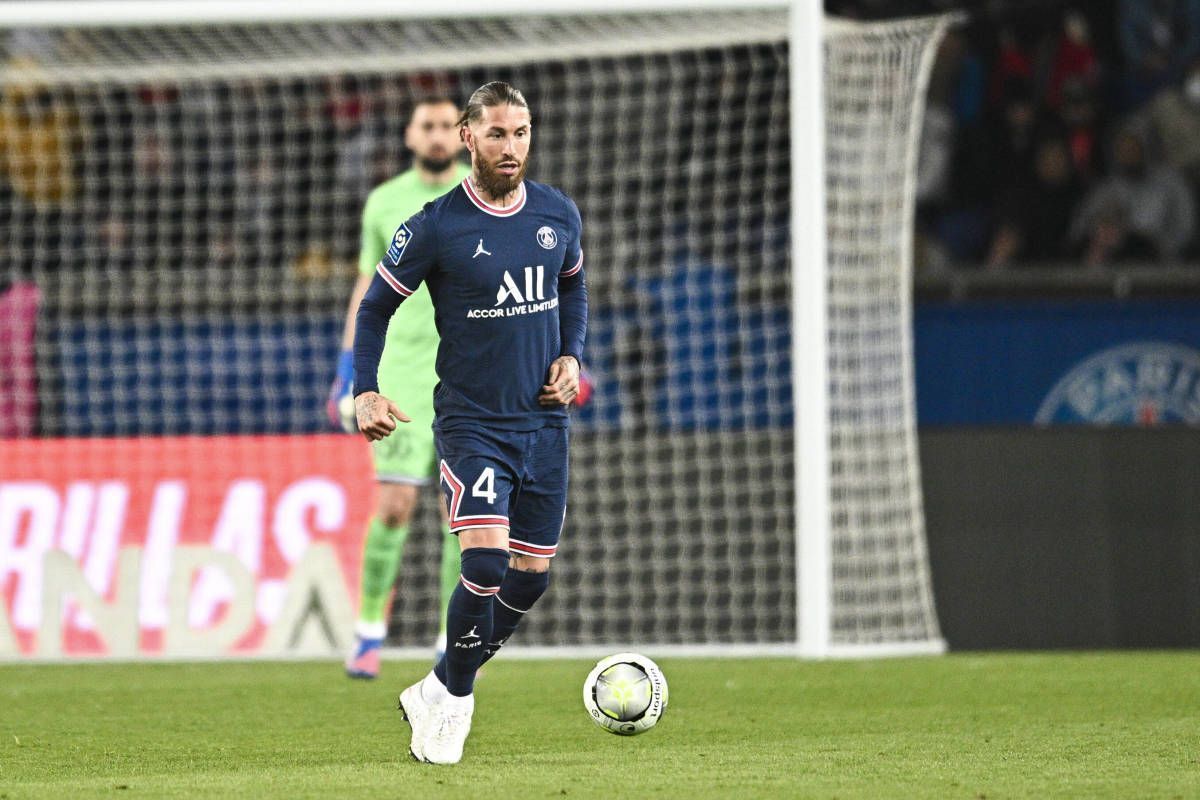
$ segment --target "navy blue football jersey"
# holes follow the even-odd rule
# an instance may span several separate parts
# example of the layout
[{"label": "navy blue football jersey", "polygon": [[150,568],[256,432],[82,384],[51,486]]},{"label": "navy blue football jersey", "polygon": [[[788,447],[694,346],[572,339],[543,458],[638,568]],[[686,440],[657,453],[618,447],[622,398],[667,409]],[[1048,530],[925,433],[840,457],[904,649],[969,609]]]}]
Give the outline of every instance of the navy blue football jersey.
[{"label": "navy blue football jersey", "polygon": [[507,208],[492,207],[479,196],[467,178],[457,188],[430,203],[398,228],[360,307],[355,345],[355,392],[378,390],[376,373],[383,339],[371,317],[387,318],[424,280],[432,298],[440,341],[436,365],[439,381],[434,393],[435,425],[445,430],[463,424],[481,424],[511,430],[533,430],[550,425],[565,426],[568,420],[565,407],[543,408],[537,400],[552,361],[567,353],[581,359],[587,312],[580,216],[576,205],[556,188],[530,181],[522,182],[515,202]]}]

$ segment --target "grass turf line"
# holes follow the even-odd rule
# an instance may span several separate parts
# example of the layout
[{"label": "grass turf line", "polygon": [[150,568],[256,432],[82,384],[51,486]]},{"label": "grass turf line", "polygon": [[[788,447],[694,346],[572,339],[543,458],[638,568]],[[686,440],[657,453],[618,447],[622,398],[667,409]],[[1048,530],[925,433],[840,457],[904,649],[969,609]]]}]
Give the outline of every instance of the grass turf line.
[{"label": "grass turf line", "polygon": [[581,706],[580,689],[590,661],[494,662],[477,687],[478,708],[463,763],[454,768],[415,764],[406,755],[407,729],[394,709],[398,690],[424,673],[426,664],[385,661],[383,679],[373,683],[350,682],[334,662],[0,666],[0,800],[48,797],[303,797],[358,796],[582,798],[835,798],[1200,797],[1200,654],[1192,652],[1079,654],[994,654],[857,662],[802,662],[786,659],[661,661],[671,687],[671,706],[657,728],[637,738],[613,737],[592,724]]}]

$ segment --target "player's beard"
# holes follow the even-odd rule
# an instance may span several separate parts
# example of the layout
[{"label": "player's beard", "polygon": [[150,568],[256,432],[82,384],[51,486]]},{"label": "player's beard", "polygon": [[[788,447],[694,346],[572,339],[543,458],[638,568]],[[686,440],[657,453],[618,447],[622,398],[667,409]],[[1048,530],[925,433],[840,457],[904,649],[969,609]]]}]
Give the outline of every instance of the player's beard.
[{"label": "player's beard", "polygon": [[[528,159],[521,162],[517,172],[510,176],[499,172],[496,165],[487,163],[482,157],[476,156],[474,160],[474,178],[479,189],[495,200],[502,199],[516,190],[525,176],[528,164]],[[511,160],[507,158],[501,158],[496,164]]]}]

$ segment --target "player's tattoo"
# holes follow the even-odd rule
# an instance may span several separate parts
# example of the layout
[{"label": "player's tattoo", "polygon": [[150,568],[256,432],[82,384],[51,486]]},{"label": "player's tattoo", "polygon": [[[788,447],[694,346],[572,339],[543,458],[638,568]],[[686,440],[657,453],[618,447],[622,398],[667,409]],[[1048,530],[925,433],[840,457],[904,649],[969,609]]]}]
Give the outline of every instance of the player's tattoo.
[{"label": "player's tattoo", "polygon": [[375,441],[383,437],[378,429],[379,404],[383,401],[381,396],[373,392],[366,392],[356,398],[355,406],[358,425],[359,429],[369,441]]},{"label": "player's tattoo", "polygon": [[359,406],[358,411],[358,420],[361,428],[371,422],[375,416],[378,403],[378,395],[374,394],[368,394],[363,400]]}]

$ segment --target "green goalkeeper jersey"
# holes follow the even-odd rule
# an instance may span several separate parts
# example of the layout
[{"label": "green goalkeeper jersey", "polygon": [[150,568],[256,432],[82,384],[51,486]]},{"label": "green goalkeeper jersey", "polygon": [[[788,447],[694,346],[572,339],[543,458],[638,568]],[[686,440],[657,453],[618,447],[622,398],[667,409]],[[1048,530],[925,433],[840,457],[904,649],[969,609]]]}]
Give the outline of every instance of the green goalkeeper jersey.
[{"label": "green goalkeeper jersey", "polygon": [[[433,305],[427,289],[423,283],[403,304],[402,308],[390,321],[378,373],[381,392],[409,414],[432,417],[432,391],[437,381],[435,366],[439,337],[435,326]],[[372,275],[391,242],[397,228],[426,204],[451,190],[470,173],[470,166],[458,163],[451,181],[438,185],[429,185],[423,182],[415,169],[410,169],[375,188],[367,198],[362,217],[362,242],[359,259],[359,270],[362,275]]]}]

